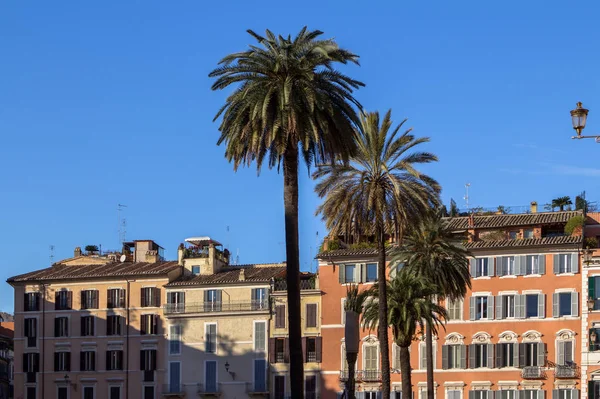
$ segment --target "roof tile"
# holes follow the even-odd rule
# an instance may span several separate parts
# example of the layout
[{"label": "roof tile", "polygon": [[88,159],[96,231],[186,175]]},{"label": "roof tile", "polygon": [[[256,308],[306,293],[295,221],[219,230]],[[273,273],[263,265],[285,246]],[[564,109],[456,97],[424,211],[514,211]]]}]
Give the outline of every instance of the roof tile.
[{"label": "roof tile", "polygon": [[565,211],[561,212],[551,212],[524,214],[506,214],[502,215],[474,216],[474,227],[469,226],[469,216],[448,218],[447,217],[448,227],[453,230],[462,230],[470,228],[498,228],[515,226],[538,225],[544,224],[565,223],[571,218],[575,216],[582,215],[582,211]]},{"label": "roof tile", "polygon": [[582,237],[576,236],[558,236],[556,237],[533,238],[527,239],[492,240],[482,240],[465,243],[465,248],[469,250],[485,249],[506,248],[531,247],[562,245],[569,245],[580,244],[582,241]]},{"label": "roof tile", "polygon": [[216,284],[235,283],[239,282],[240,270],[244,270],[244,278],[243,282],[247,283],[268,282],[273,278],[280,276],[285,274],[286,266],[264,266],[254,267],[248,266],[244,267],[234,266],[236,267],[229,266],[214,274],[208,275],[195,275],[187,277],[183,277],[166,285],[166,287],[203,285]]}]

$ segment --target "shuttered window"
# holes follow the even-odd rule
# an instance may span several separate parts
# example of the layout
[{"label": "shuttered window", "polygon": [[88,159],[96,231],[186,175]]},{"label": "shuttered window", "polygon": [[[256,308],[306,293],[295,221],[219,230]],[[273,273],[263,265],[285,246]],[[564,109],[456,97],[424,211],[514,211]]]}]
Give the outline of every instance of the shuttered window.
[{"label": "shuttered window", "polygon": [[518,392],[520,391],[514,390],[510,390],[506,389],[508,390],[501,390],[497,391],[496,395],[496,399],[519,399],[518,396]]},{"label": "shuttered window", "polygon": [[306,307],[306,327],[308,328],[312,328],[317,327],[317,304],[307,304]]},{"label": "shuttered window", "polygon": [[564,254],[553,254],[553,268],[554,274],[559,274],[578,273],[579,269],[578,263],[579,261],[579,257],[577,253],[568,253]]},{"label": "shuttered window", "polygon": [[254,359],[254,388],[255,392],[267,392],[266,383],[266,369],[267,367],[266,360],[262,359]]},{"label": "shuttered window", "polygon": [[266,352],[266,322],[254,322],[254,347],[255,351],[260,352]]},{"label": "shuttered window", "polygon": [[541,367],[545,365],[545,361],[546,347],[544,343],[537,343],[522,343],[518,345],[519,363],[519,367],[537,366]]},{"label": "shuttered window", "polygon": [[518,359],[518,348],[516,343],[500,343],[496,345],[495,353],[496,353],[495,368],[514,367],[518,367],[519,360]]},{"label": "shuttered window", "polygon": [[446,392],[446,399],[461,399],[462,390],[451,389],[448,389]]},{"label": "shuttered window", "polygon": [[211,392],[217,392],[217,374],[216,376],[217,370],[216,371],[217,361],[205,361],[205,391],[210,393]]},{"label": "shuttered window", "polygon": [[181,353],[181,343],[182,325],[170,325],[169,344],[169,355],[177,355]]},{"label": "shuttered window", "polygon": [[494,258],[490,258],[484,257],[486,258],[472,258],[470,262],[471,275],[476,278],[479,277],[494,276]]},{"label": "shuttered window", "polygon": [[447,302],[447,306],[448,320],[462,320],[463,300],[459,299],[455,301],[448,300]]},{"label": "shuttered window", "polygon": [[285,305],[276,305],[275,308],[275,328],[285,328],[285,309],[286,309]]},{"label": "shuttered window", "polygon": [[467,349],[466,345],[442,345],[442,369],[465,369],[467,366]]},{"label": "shuttered window", "polygon": [[157,350],[140,350],[140,370],[145,371],[156,371],[157,361],[156,357],[157,355]]},{"label": "shuttered window", "polygon": [[123,370],[123,350],[110,350],[106,352],[106,370],[110,371],[119,370]]},{"label": "shuttered window", "polygon": [[120,288],[116,289],[107,289],[107,308],[125,308],[125,289]]},{"label": "shuttered window", "polygon": [[[552,392],[552,399],[579,399],[579,390],[575,389],[554,389]],[[594,399],[598,396],[593,395],[592,392],[588,392],[588,397],[590,398],[594,398]]]},{"label": "shuttered window", "polygon": [[57,291],[55,294],[55,309],[58,310],[68,310],[72,309],[72,291],[63,290],[61,291]]},{"label": "shuttered window", "polygon": [[482,320],[493,319],[494,315],[494,296],[474,296],[470,298],[470,320]]},{"label": "shuttered window", "polygon": [[[419,345],[419,368],[424,371],[427,367],[426,345],[426,343],[425,342],[421,342]],[[436,345],[433,345],[432,352],[433,364],[434,370],[436,367]]]},{"label": "shuttered window", "polygon": [[493,348],[493,344],[471,344],[468,349],[469,355],[469,368],[473,369],[476,368],[494,368]]},{"label": "shuttered window", "polygon": [[378,370],[378,346],[372,345],[363,346],[364,354],[364,369],[367,371],[374,371]]},{"label": "shuttered window", "polygon": [[34,292],[36,293],[25,293],[24,296],[24,311],[39,311],[40,309],[40,293]]},{"label": "shuttered window", "polygon": [[160,288],[152,287],[142,287],[141,290],[141,307],[160,307],[160,298],[161,292]]},{"label": "shuttered window", "polygon": [[515,265],[515,256],[505,256],[501,257],[496,257],[496,267],[498,276],[510,276],[516,274]]},{"label": "shuttered window", "polygon": [[152,314],[146,314],[141,316],[141,331],[140,331],[142,335],[151,335],[158,334],[158,330],[159,320],[158,315]]},{"label": "shuttered window", "polygon": [[55,319],[54,334],[55,337],[68,337],[69,335],[69,318],[67,317],[56,317]]},{"label": "shuttered window", "polygon": [[94,328],[95,321],[94,316],[82,316],[81,319],[81,336],[93,336],[95,335]]},{"label": "shuttered window", "polygon": [[577,316],[579,312],[578,292],[561,292],[559,293],[553,293],[553,317],[572,316]]},{"label": "shuttered window", "polygon": [[392,358],[392,368],[396,370],[400,370],[401,368],[400,353],[400,348],[397,344],[393,343],[392,346],[393,357]]},{"label": "shuttered window", "polygon": [[205,353],[216,353],[217,347],[217,325],[213,323],[205,323]]},{"label": "shuttered window", "polygon": [[80,304],[81,309],[98,309],[99,305],[98,290],[82,290],[81,293]]},{"label": "shuttered window", "polygon": [[37,343],[37,318],[24,318],[24,335],[26,338],[26,347],[36,347]]},{"label": "shuttered window", "polygon": [[109,335],[121,335],[122,331],[123,317],[118,315],[109,315],[111,316],[107,316],[106,322],[107,330],[106,334]]},{"label": "shuttered window", "polygon": [[573,361],[573,341],[557,341],[557,365],[570,365]]},{"label": "shuttered window", "polygon": [[96,369],[95,358],[95,351],[81,351],[80,354],[80,370],[83,371],[95,371]]},{"label": "shuttered window", "polygon": [[70,371],[70,365],[71,353],[69,352],[55,352],[54,355],[54,371],[57,372],[61,372]]}]

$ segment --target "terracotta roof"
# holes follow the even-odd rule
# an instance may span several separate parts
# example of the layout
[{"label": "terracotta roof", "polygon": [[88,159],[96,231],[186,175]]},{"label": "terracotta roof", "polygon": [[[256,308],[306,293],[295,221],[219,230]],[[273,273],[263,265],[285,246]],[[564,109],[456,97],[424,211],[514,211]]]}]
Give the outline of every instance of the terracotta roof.
[{"label": "terracotta roof", "polygon": [[[196,275],[183,277],[166,285],[166,287],[181,286],[208,285],[232,283],[248,283],[269,282],[271,279],[285,274],[286,266],[271,266],[247,267],[229,266],[212,275]],[[239,280],[241,270],[244,270],[244,281]]]},{"label": "terracotta roof", "polygon": [[[317,256],[318,259],[324,259],[336,257],[346,257],[369,256],[375,256],[379,253],[376,248],[368,248],[354,249],[348,248],[350,249],[340,249],[323,252],[319,253]],[[390,254],[390,248],[388,248],[387,253]]]},{"label": "terracotta roof", "polygon": [[12,277],[7,280],[8,283],[19,282],[29,282],[55,280],[61,280],[84,279],[105,277],[110,278],[120,278],[132,276],[148,276],[165,275],[171,271],[179,267],[177,260],[168,262],[146,263],[147,262],[129,263],[112,263],[101,265],[70,265],[56,264],[48,268]]},{"label": "terracotta roof", "polygon": [[533,238],[527,239],[497,240],[482,240],[465,243],[465,248],[469,250],[483,249],[502,248],[536,247],[542,246],[565,245],[581,244],[582,240],[582,237],[574,236],[558,236],[556,237]]},{"label": "terracotta roof", "polygon": [[[502,215],[474,216],[474,228],[497,228],[515,226],[538,225],[544,224],[565,223],[571,218],[575,216],[582,215],[582,211],[565,211],[561,212],[553,212],[522,214],[508,214]],[[447,218],[448,227],[453,230],[462,230],[470,228],[469,223],[469,216],[461,217]]]},{"label": "terracotta roof", "polygon": [[11,340],[14,336],[14,322],[0,322],[0,337],[11,338]]}]

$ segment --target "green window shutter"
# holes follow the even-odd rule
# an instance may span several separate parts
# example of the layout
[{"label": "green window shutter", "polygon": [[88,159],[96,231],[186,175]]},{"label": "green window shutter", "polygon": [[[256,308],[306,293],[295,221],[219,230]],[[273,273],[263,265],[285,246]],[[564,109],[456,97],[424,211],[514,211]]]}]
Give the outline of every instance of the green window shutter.
[{"label": "green window shutter", "polygon": [[596,298],[595,289],[595,282],[596,278],[594,277],[589,277],[588,280],[588,297],[592,299],[598,299]]},{"label": "green window shutter", "polygon": [[509,345],[513,345],[513,367],[518,367],[519,365],[520,358],[519,357],[519,344],[515,343],[516,344],[511,344]]},{"label": "green window shutter", "polygon": [[542,367],[546,366],[545,365],[546,355],[546,344],[544,343],[538,343],[537,354],[537,366]]},{"label": "green window shutter", "polygon": [[345,265],[339,265],[339,283],[345,283]]},{"label": "green window shutter", "polygon": [[504,363],[504,353],[502,350],[502,344],[496,344],[495,347],[495,356],[496,354],[495,361],[495,367],[503,367]]},{"label": "green window shutter", "polygon": [[552,392],[552,399],[559,399],[559,391],[557,389],[553,389]]},{"label": "green window shutter", "polygon": [[515,256],[515,275],[523,275],[525,274],[525,270],[526,260],[525,256]]},{"label": "green window shutter", "polygon": [[475,309],[476,297],[470,297],[469,300],[469,308],[470,306],[469,312],[470,316],[470,320],[475,320]]}]

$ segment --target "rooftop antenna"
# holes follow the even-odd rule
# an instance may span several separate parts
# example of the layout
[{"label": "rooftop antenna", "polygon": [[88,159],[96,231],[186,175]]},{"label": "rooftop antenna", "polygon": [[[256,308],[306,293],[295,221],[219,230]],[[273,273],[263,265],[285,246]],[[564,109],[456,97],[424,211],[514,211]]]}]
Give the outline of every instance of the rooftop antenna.
[{"label": "rooftop antenna", "polygon": [[122,204],[118,204],[118,236],[119,244],[121,247],[124,241],[125,241],[126,233],[126,222],[125,218],[121,219],[121,213],[127,206]]},{"label": "rooftop antenna", "polygon": [[49,247],[50,251],[50,255],[49,257],[50,261],[50,265],[53,265],[54,263],[54,253],[55,247],[54,245],[50,245]]},{"label": "rooftop antenna", "polygon": [[315,272],[318,271],[318,259],[316,259],[317,255],[318,255],[320,246],[319,243],[319,233],[320,232],[316,231],[316,242],[315,259],[313,259],[311,260],[311,264],[315,263]]},{"label": "rooftop antenna", "polygon": [[471,185],[470,183],[466,183],[465,186],[466,191],[466,195],[463,197],[465,201],[467,210],[468,213],[470,211],[469,202],[469,188]]}]

